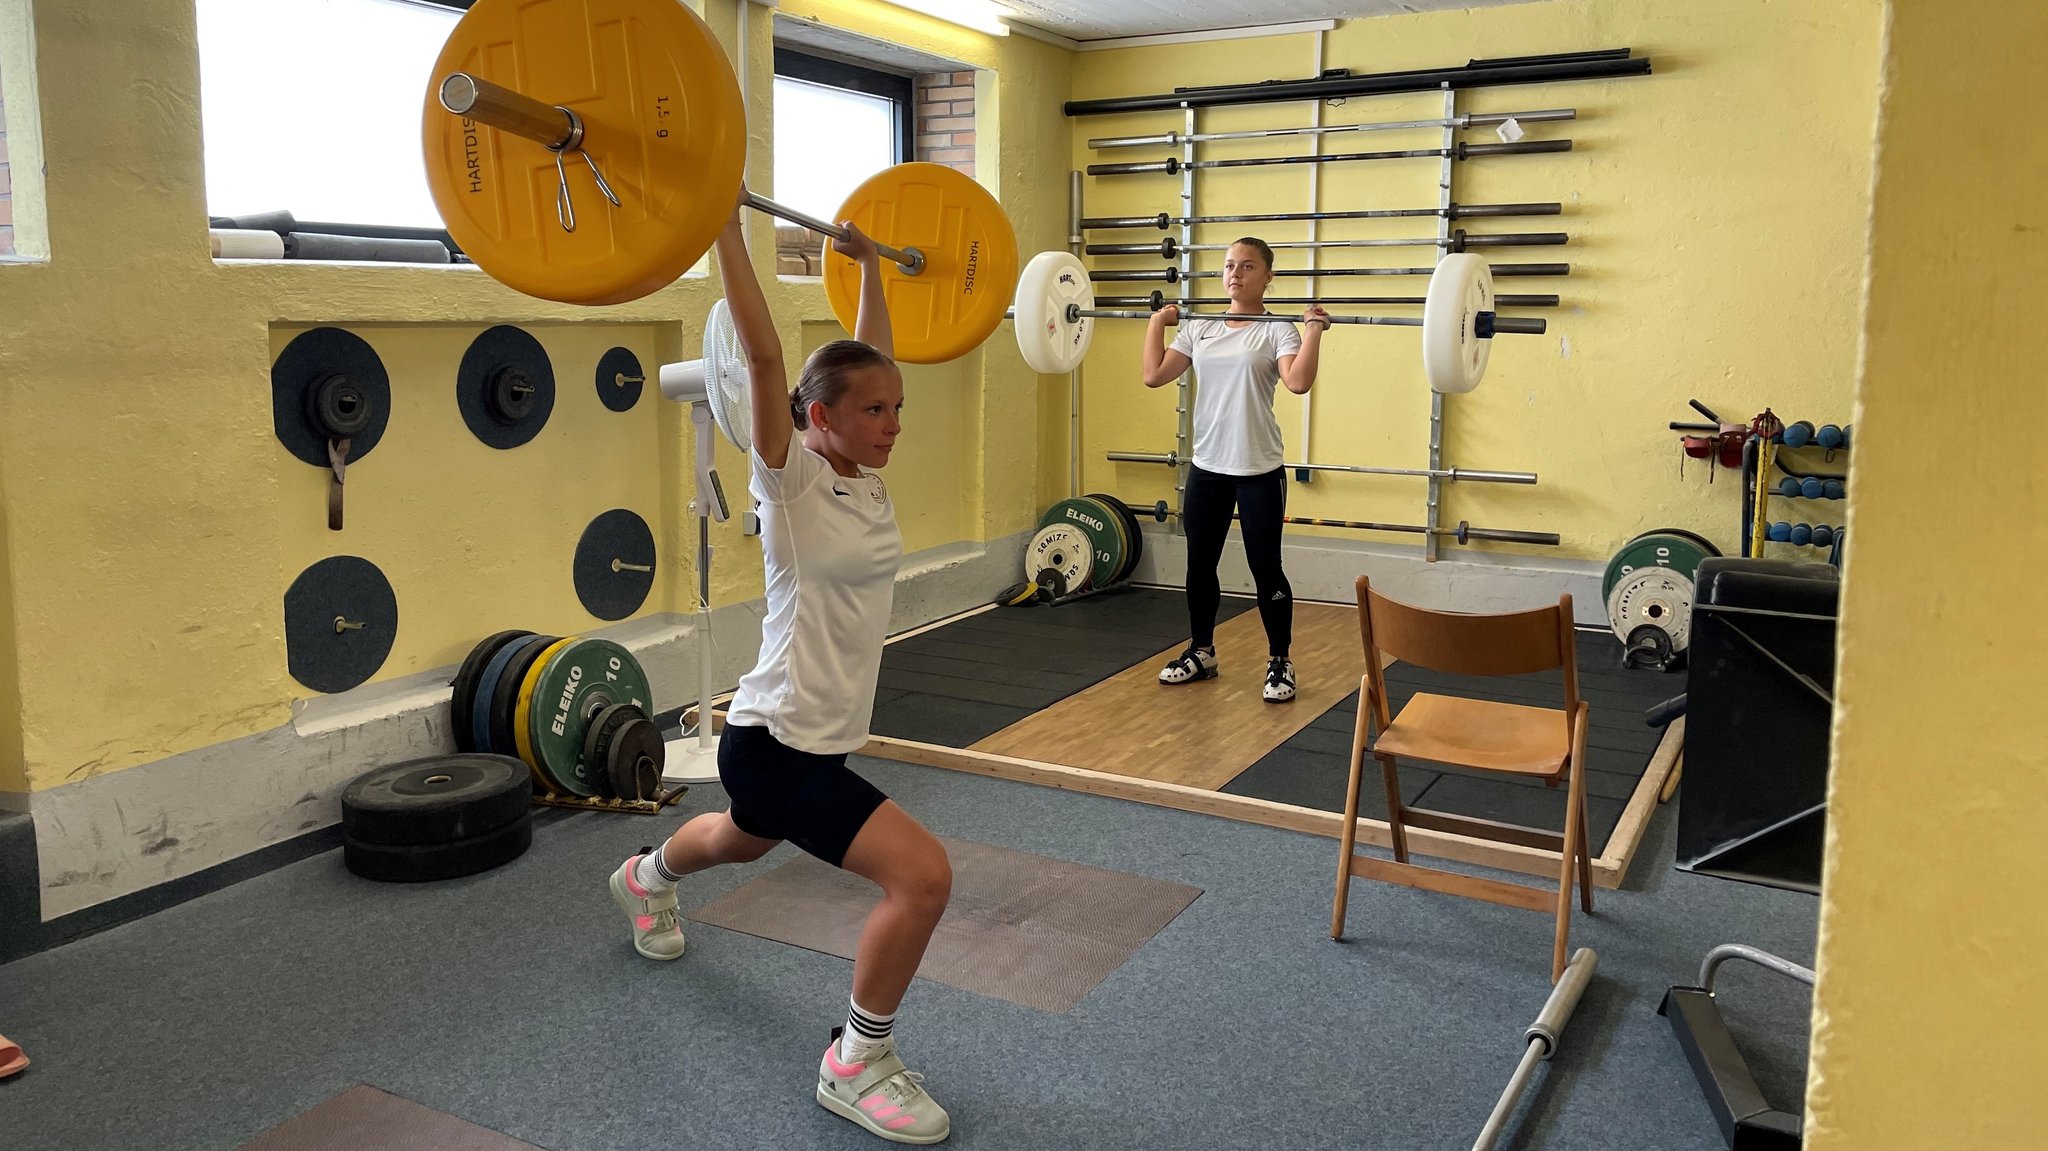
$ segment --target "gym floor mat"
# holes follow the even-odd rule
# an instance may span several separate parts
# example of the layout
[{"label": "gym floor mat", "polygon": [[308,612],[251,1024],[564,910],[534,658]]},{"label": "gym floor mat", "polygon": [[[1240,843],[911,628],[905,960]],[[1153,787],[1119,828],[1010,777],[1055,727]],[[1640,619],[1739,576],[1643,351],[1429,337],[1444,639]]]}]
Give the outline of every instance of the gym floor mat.
[{"label": "gym floor mat", "polygon": [[536,1146],[370,1086],[358,1085],[272,1128],[241,1147],[239,1151],[510,1151],[545,1151]]},{"label": "gym floor mat", "polygon": [[[942,836],[954,877],[951,898],[917,974],[953,987],[1053,1013],[1068,1011],[1194,901],[1202,889]],[[852,960],[865,918],[879,900],[879,889],[863,878],[803,854],[690,913],[693,921]]]}]

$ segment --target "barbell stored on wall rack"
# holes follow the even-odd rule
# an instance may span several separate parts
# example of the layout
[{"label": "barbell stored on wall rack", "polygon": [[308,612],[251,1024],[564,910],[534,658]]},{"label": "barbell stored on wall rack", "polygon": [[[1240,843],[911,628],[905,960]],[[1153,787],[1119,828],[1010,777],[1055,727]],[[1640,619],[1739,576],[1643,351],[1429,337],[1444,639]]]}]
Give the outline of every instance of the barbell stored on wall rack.
[{"label": "barbell stored on wall rack", "polygon": [[1101,229],[1152,228],[1163,230],[1171,226],[1217,223],[1276,222],[1427,217],[1448,219],[1554,215],[1561,214],[1561,202],[1533,202],[1514,204],[1477,205],[1453,204],[1444,208],[1389,209],[1317,212],[1173,216],[1163,212],[1150,216],[1082,218],[1079,222],[1080,230]]},{"label": "barbell stored on wall rack", "polygon": [[[1461,544],[1477,539],[1545,546],[1557,546],[1562,542],[1559,534],[1506,529],[1476,528],[1461,520],[1455,527],[1431,528],[1427,526],[1369,521],[1336,520],[1312,517],[1282,516],[1280,522],[1288,524],[1442,536],[1451,538]],[[1147,505],[1123,501],[1133,514],[1149,516],[1159,522],[1184,514],[1170,509],[1164,500]],[[1232,520],[1242,519],[1234,513]]]},{"label": "barbell stored on wall rack", "polygon": [[[1426,303],[1426,298],[1419,296],[1321,296],[1317,297],[1267,297],[1265,302],[1271,304],[1360,306],[1369,305],[1420,305]],[[1102,308],[1148,308],[1155,311],[1170,303],[1180,306],[1221,306],[1231,303],[1226,297],[1193,297],[1182,299],[1171,299],[1155,289],[1148,297],[1097,297],[1096,306]],[[1502,294],[1495,297],[1496,306],[1502,308],[1520,307],[1553,308],[1560,306],[1560,297],[1554,294]]]},{"label": "barbell stored on wall rack", "polygon": [[1497,144],[1469,144],[1461,142],[1449,148],[1411,149],[1367,152],[1189,161],[1173,157],[1161,162],[1093,164],[1084,169],[1090,176],[1156,173],[1176,174],[1184,170],[1419,158],[1448,158],[1458,160],[1495,156],[1569,152],[1574,142],[1568,140],[1528,141]]},{"label": "barbell stored on wall rack", "polygon": [[[581,0],[558,18],[532,19],[529,0],[477,0],[460,18],[433,66],[423,117],[427,182],[449,232],[466,254],[493,277],[529,295],[593,306],[634,300],[675,281],[708,251],[741,197],[747,135],[745,108],[726,52],[699,15],[673,0]],[[899,360],[926,363],[955,358],[983,342],[1001,322],[1018,266],[1014,232],[998,201],[970,177],[943,165],[910,162],[879,171],[850,193],[839,213],[876,241]],[[858,312],[861,272],[856,262],[834,253],[824,267],[825,292],[841,325],[852,331]],[[749,192],[746,205],[842,240],[845,229]],[[579,222],[573,188],[586,169],[602,201]],[[634,31],[622,45],[603,30],[620,26]]]},{"label": "barbell stored on wall rack", "polygon": [[[1563,232],[1511,233],[1475,235],[1458,228],[1448,237],[1345,239],[1269,242],[1267,246],[1275,250],[1370,247],[1440,247],[1455,252],[1476,248],[1534,246],[1560,246],[1568,243],[1568,234]],[[1183,244],[1170,237],[1158,242],[1123,244],[1089,244],[1083,249],[1086,255],[1154,255],[1173,260],[1181,253],[1227,251],[1234,244]]]},{"label": "barbell stored on wall rack", "polygon": [[[1537,473],[1455,468],[1431,469],[1397,468],[1373,466],[1299,463],[1284,463],[1281,468],[1289,470],[1327,471],[1360,474],[1430,477],[1459,481],[1534,484],[1538,482]],[[1152,463],[1176,466],[1186,461],[1176,452],[1152,453],[1111,451],[1105,454],[1108,461]]]},{"label": "barbell stored on wall rack", "polygon": [[1093,138],[1088,141],[1091,148],[1104,149],[1158,144],[1172,146],[1188,143],[1301,135],[1311,135],[1410,129],[1445,128],[1463,129],[1504,124],[1512,120],[1518,122],[1545,122],[1574,120],[1576,109],[1549,109],[1509,113],[1473,114],[1416,120],[1207,133],[1169,133],[1151,135]]},{"label": "barbell stored on wall rack", "polygon": [[[1443,394],[1471,391],[1483,376],[1493,337],[1496,333],[1541,334],[1548,329],[1543,319],[1499,317],[1496,313],[1492,277],[1485,260],[1473,253],[1448,254],[1433,270],[1421,317],[1329,316],[1331,323],[1422,327],[1423,371],[1432,389]],[[1093,321],[1098,318],[1150,319],[1155,312],[1097,309],[1088,271],[1074,254],[1049,250],[1033,257],[1019,276],[1014,315],[1019,351],[1034,370],[1050,374],[1068,373],[1080,364],[1092,339]],[[1299,323],[1301,318],[1264,314],[1200,313],[1208,319]]]},{"label": "barbell stored on wall rack", "polygon": [[[1202,271],[1182,272],[1179,268],[1171,267],[1159,270],[1113,270],[1091,269],[1088,273],[1089,279],[1099,282],[1165,282],[1170,284],[1188,280],[1222,277],[1222,271]],[[1338,268],[1312,269],[1273,269],[1272,276],[1280,277],[1433,276],[1437,266],[1414,267]],[[1491,275],[1495,277],[1530,276],[1568,276],[1571,268],[1570,263],[1489,264]]]}]

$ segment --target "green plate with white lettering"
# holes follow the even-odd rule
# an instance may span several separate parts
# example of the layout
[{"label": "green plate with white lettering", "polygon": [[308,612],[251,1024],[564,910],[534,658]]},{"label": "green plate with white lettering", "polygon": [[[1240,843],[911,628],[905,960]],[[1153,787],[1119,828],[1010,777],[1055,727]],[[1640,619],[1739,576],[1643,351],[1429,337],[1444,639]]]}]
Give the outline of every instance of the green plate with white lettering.
[{"label": "green plate with white lettering", "polygon": [[599,796],[604,790],[597,777],[608,769],[604,763],[585,763],[585,738],[589,724],[609,705],[630,704],[652,715],[651,692],[646,675],[630,651],[615,642],[598,638],[580,638],[569,641],[547,661],[534,687],[530,703],[529,730],[536,765],[564,790],[581,797]]}]

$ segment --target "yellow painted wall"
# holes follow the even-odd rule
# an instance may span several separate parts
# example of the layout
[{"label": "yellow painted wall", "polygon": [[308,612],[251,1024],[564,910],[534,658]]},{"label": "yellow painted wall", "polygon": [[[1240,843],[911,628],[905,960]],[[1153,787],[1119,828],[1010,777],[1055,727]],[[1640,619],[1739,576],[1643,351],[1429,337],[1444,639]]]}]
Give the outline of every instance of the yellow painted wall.
[{"label": "yellow painted wall", "polygon": [[[2037,332],[2048,294],[2048,243],[2038,190],[2048,183],[2048,141],[1986,121],[1985,109],[2022,106],[2034,97],[2037,49],[2048,40],[2048,13],[2039,6],[1979,1],[1953,5],[1891,4],[1851,500],[1852,552],[1844,596],[1806,1144],[1815,1151],[2041,1147],[2039,1083],[2048,1013],[2035,990],[2048,941],[2040,891],[2048,854],[2039,826],[2048,806],[2048,757],[2033,719],[2033,696],[2048,679],[2048,627],[2030,610],[2034,564],[2048,561],[2048,535],[2040,516],[2048,395],[2041,390]],[[1930,444],[1929,425],[1966,430],[1979,476],[1994,477],[2001,497],[1978,518],[1957,504],[1959,458]]]},{"label": "yellow painted wall", "polygon": [[[0,0],[0,26],[33,35],[7,57],[10,117],[39,107],[49,263],[0,267],[0,525],[7,549],[0,584],[11,610],[0,696],[0,791],[35,791],[277,727],[305,690],[288,677],[280,608],[283,590],[303,566],[326,554],[367,554],[390,574],[400,593],[401,636],[379,680],[454,663],[481,634],[509,625],[568,634],[600,626],[577,606],[564,574],[575,537],[595,512],[623,504],[654,520],[666,574],[646,612],[692,604],[695,524],[685,516],[689,453],[683,410],[650,397],[626,417],[563,404],[541,441],[507,453],[489,452],[463,428],[451,404],[453,366],[476,331],[497,322],[525,325],[555,351],[561,395],[583,394],[593,353],[617,341],[664,360],[695,357],[717,280],[697,275],[632,304],[589,310],[520,296],[475,269],[216,264],[207,255],[196,32],[192,0]],[[1039,378],[1025,371],[1007,337],[920,382],[934,426],[950,429],[939,456],[967,474],[891,482],[913,546],[1002,536],[1031,524]],[[999,194],[1028,251],[1061,243],[1067,206],[1064,183],[1039,181],[1027,157],[1064,152],[1067,126],[1055,99],[1067,88],[1067,52],[1018,37],[992,38],[864,0],[784,4],[781,10],[962,60],[982,70],[980,178]],[[323,526],[321,473],[283,454],[271,430],[270,361],[293,332],[324,323],[359,330],[384,352],[407,424],[349,475],[349,530],[333,538]],[[754,8],[749,21],[752,184],[773,196],[771,10]],[[831,313],[817,281],[777,281],[767,281],[791,363]],[[721,529],[713,599],[725,603],[761,594],[758,548],[733,522]],[[544,496],[488,502],[500,485],[544,487],[587,468],[593,479],[569,506]],[[736,6],[712,0],[706,18],[728,45],[736,34]],[[733,492],[746,474],[737,453],[721,446],[719,466]],[[771,220],[757,219],[753,239],[765,270]],[[994,497],[996,474],[1028,477]]]},{"label": "yellow painted wall", "polygon": [[[1733,549],[1739,484],[1690,462],[1682,479],[1671,420],[1697,419],[1685,403],[1691,397],[1742,421],[1769,405],[1789,419],[1843,422],[1852,391],[1879,23],[1877,0],[1784,4],[1758,0],[1656,4],[1630,0],[1558,1],[1347,21],[1328,34],[1324,66],[1372,72],[1445,66],[1479,58],[1628,46],[1655,62],[1650,77],[1487,89],[1460,94],[1460,112],[1578,108],[1576,122],[1529,125],[1530,139],[1574,139],[1573,153],[1466,160],[1454,166],[1454,199],[1464,203],[1562,201],[1563,215],[1466,222],[1470,232],[1567,231],[1569,247],[1492,249],[1493,262],[1571,262],[1568,278],[1498,278],[1500,292],[1561,294],[1563,308],[1522,312],[1550,319],[1549,335],[1498,338],[1481,390],[1447,401],[1445,460],[1463,467],[1538,472],[1540,486],[1447,485],[1444,521],[1560,533],[1561,548],[1480,547],[1602,560],[1637,532],[1667,524],[1694,529]],[[1301,400],[1283,393],[1276,407],[1291,461],[1425,467],[1429,403],[1414,329],[1339,327],[1326,337],[1309,444],[1302,443]],[[1105,461],[1105,451],[1173,448],[1175,388],[1146,393],[1136,379],[1142,324],[1104,320],[1084,370],[1083,487],[1149,500],[1173,495],[1168,468]],[[1438,161],[1416,159],[1197,171],[1196,215],[1436,206]],[[1076,58],[1076,99],[1169,92],[1176,86],[1305,77],[1317,69],[1313,33],[1083,54]],[[1426,489],[1421,479],[1325,475],[1290,490],[1291,510],[1299,515],[1421,523]],[[1087,177],[1084,215],[1179,214],[1179,175]],[[1184,130],[1181,111],[1078,118],[1070,164],[1166,159],[1167,147],[1091,150],[1088,138]],[[1326,125],[1440,117],[1442,95],[1418,93],[1352,99],[1325,109]],[[1200,133],[1309,125],[1310,104],[1278,103],[1200,111]],[[1332,134],[1325,153],[1439,147],[1440,129]],[[1431,248],[1323,249],[1320,267],[1430,265]],[[1321,223],[1323,239],[1433,236],[1433,218]],[[1320,295],[1424,295],[1424,277],[1322,278]],[[1198,144],[1198,160],[1303,153],[1306,137]],[[1225,243],[1247,233],[1273,241],[1308,239],[1307,224],[1218,224],[1199,227],[1197,243]],[[1160,258],[1089,257],[1092,266],[1161,269]],[[1093,242],[1161,239],[1159,231],[1090,232]],[[1064,468],[1041,472],[1043,498],[1064,494]],[[1279,279],[1270,295],[1305,295],[1308,279]],[[1097,284],[1097,294],[1138,294],[1160,285]],[[1418,305],[1349,309],[1419,317]],[[1280,267],[1310,267],[1306,252],[1281,252]],[[1047,402],[1048,421],[1063,423],[1064,400]],[[1483,128],[1460,134],[1473,143],[1497,140]],[[1221,295],[1218,280],[1200,280],[1198,295]],[[1212,252],[1197,267],[1221,267]]]}]

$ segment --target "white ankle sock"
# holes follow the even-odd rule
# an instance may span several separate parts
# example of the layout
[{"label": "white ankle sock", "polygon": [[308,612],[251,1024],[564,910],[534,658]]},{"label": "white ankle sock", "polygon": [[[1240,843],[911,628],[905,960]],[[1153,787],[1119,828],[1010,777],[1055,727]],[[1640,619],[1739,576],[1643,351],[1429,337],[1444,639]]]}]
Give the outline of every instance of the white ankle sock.
[{"label": "white ankle sock", "polygon": [[648,891],[655,892],[671,889],[675,886],[680,877],[669,872],[665,864],[664,845],[646,850],[637,862],[634,873],[635,882]]},{"label": "white ankle sock", "polygon": [[839,1056],[842,1062],[861,1063],[893,1047],[893,1029],[896,1013],[880,1014],[866,1010],[850,999],[849,1019],[840,1039]]}]

